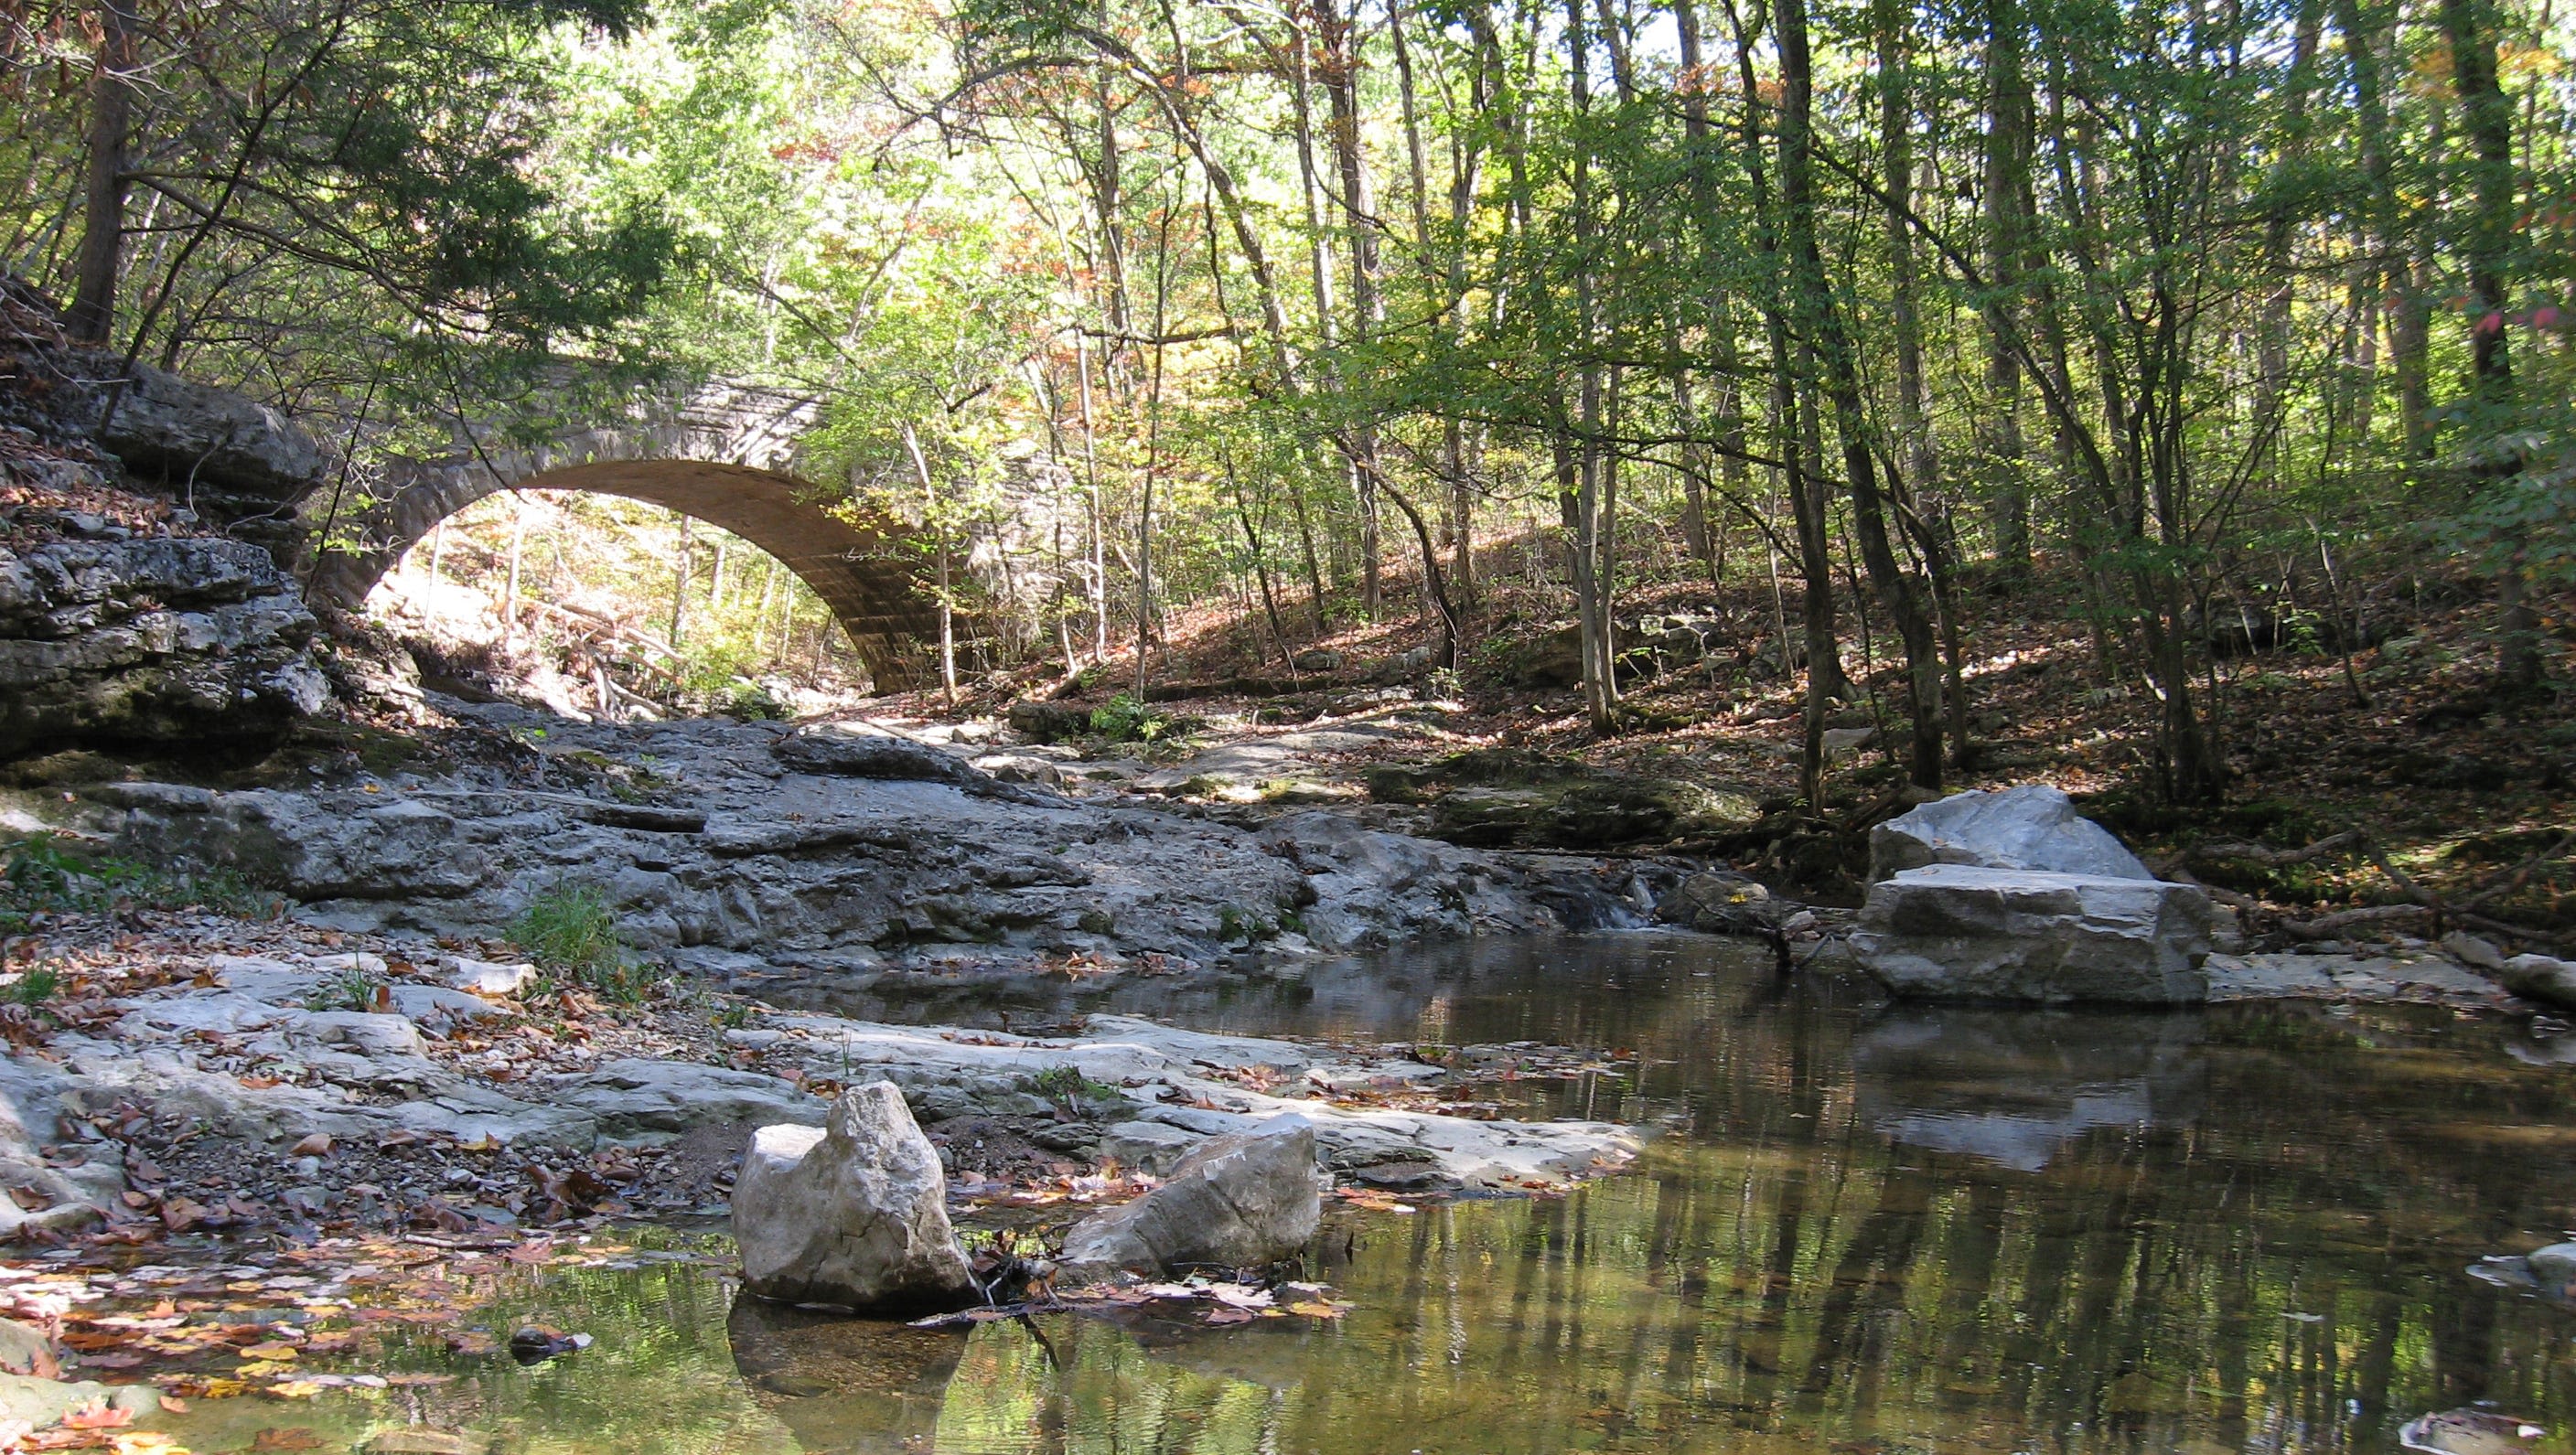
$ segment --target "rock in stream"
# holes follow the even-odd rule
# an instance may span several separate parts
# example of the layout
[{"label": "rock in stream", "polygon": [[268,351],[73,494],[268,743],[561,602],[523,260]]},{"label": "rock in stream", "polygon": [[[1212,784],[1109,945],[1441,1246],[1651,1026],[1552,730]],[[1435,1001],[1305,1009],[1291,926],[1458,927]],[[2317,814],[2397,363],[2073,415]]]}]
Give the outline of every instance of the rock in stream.
[{"label": "rock in stream", "polygon": [[903,1311],[954,1306],[972,1290],[969,1271],[946,1212],[946,1178],[936,1149],[915,1122],[898,1087],[883,1080],[842,1093],[824,1126],[777,1125],[760,1128],[746,1152],[733,1196],[732,1223],[742,1257],[747,1288],[781,1302],[836,1304],[859,1310]]}]

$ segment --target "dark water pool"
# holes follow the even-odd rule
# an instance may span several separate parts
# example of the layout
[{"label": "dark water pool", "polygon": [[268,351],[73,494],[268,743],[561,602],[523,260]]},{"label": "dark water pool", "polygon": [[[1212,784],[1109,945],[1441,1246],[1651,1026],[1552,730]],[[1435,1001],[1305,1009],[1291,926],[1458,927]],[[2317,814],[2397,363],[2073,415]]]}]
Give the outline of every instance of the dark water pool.
[{"label": "dark water pool", "polygon": [[[486,1323],[541,1319],[594,1334],[591,1350],[530,1372],[497,1360],[424,1363],[463,1377],[370,1398],[329,1394],[298,1416],[338,1440],[414,1420],[479,1432],[519,1451],[1537,1452],[1566,1450],[1799,1452],[2392,1451],[2408,1417],[2488,1401],[2552,1432],[2519,1448],[2576,1451],[2576,1313],[2466,1276],[2478,1257],[2556,1241],[2576,1219],[2576,1077],[2504,1027],[2427,1010],[2248,1005],[2174,1016],[1871,1008],[1825,987],[1776,982],[1761,950],[1689,938],[1632,937],[1460,944],[1257,976],[1046,988],[934,1009],[1029,1025],[1088,1009],[1144,1010],[1212,1030],[1458,1044],[1520,1040],[1635,1052],[1634,1074],[1523,1081],[1503,1090],[1525,1108],[1623,1118],[1658,1129],[1636,1171],[1559,1197],[1338,1216],[1315,1265],[1356,1307],[1336,1324],[1285,1318],[1218,1330],[1055,1316],[937,1334],[735,1305],[720,1268],[681,1261],[530,1274],[507,1287]],[[199,1450],[249,1443],[247,1401],[205,1403],[181,1430]]]}]

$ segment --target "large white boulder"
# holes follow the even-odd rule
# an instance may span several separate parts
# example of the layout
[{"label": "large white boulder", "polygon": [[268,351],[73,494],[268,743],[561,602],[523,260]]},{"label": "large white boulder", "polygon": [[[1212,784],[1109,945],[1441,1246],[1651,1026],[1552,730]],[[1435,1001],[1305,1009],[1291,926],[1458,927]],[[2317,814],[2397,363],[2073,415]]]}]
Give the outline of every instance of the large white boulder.
[{"label": "large white boulder", "polygon": [[973,1284],[946,1211],[945,1171],[893,1083],[881,1081],[843,1092],[822,1128],[791,1125],[764,1126],[753,1137],[735,1186],[731,1216],[749,1290],[783,1302],[836,1304],[858,1309],[907,1310],[956,1306],[969,1296]]},{"label": "large white boulder", "polygon": [[1301,1120],[1208,1139],[1177,1161],[1164,1185],[1127,1204],[1092,1215],[1076,1225],[1065,1239],[1062,1264],[1075,1279],[1118,1273],[1169,1274],[1194,1268],[1255,1269],[1295,1256],[1314,1235],[1321,1215],[1313,1128]]},{"label": "large white boulder", "polygon": [[1850,941],[1862,967],[1901,997],[2052,1003],[2093,1002],[2193,1004],[2207,999],[2212,909],[2202,889],[2147,879],[2086,876],[1945,864],[1904,871],[1872,885]]},{"label": "large white boulder", "polygon": [[1871,830],[1871,880],[1882,880],[1904,871],[1943,863],[2144,881],[2155,878],[2141,861],[2104,828],[2078,815],[2066,794],[2046,785],[2029,785],[1999,790],[1962,792],[1916,808]]}]

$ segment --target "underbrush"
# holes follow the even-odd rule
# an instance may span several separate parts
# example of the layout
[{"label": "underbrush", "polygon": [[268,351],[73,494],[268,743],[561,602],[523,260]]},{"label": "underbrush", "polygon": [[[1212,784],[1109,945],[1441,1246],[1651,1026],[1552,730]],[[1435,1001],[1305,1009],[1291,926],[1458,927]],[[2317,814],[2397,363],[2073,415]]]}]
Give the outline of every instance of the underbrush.
[{"label": "underbrush", "polygon": [[513,921],[508,938],[535,961],[550,979],[573,981],[617,1002],[640,1002],[650,978],[647,969],[632,958],[619,937],[615,911],[604,889],[593,883],[566,880],[540,890]]},{"label": "underbrush", "polygon": [[1093,733],[1107,742],[1153,742],[1171,731],[1174,722],[1170,716],[1126,693],[1119,693],[1091,712],[1090,726]]},{"label": "underbrush", "polygon": [[41,832],[21,837],[0,850],[0,934],[21,932],[41,914],[109,914],[132,909],[178,910],[200,909],[238,919],[267,920],[282,912],[283,897],[230,867],[190,872],[147,865],[108,854],[94,845],[62,835]]}]

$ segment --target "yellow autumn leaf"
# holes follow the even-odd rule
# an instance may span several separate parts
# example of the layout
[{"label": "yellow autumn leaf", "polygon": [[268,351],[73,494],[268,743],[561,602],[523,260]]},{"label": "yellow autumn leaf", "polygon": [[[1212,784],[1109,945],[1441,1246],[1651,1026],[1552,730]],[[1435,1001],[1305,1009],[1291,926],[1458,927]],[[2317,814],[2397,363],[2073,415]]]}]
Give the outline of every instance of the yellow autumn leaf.
[{"label": "yellow autumn leaf", "polygon": [[1332,1304],[1313,1300],[1293,1302],[1286,1307],[1288,1313],[1311,1317],[1332,1319],[1341,1317],[1345,1309]]},{"label": "yellow autumn leaf", "polygon": [[300,1351],[296,1345],[281,1341],[271,1341],[247,1346],[238,1351],[245,1360],[291,1361],[300,1358]]},{"label": "yellow autumn leaf", "polygon": [[269,1385],[264,1392],[275,1397],[289,1399],[302,1399],[311,1398],[321,1393],[325,1386],[314,1380],[291,1380]]}]

